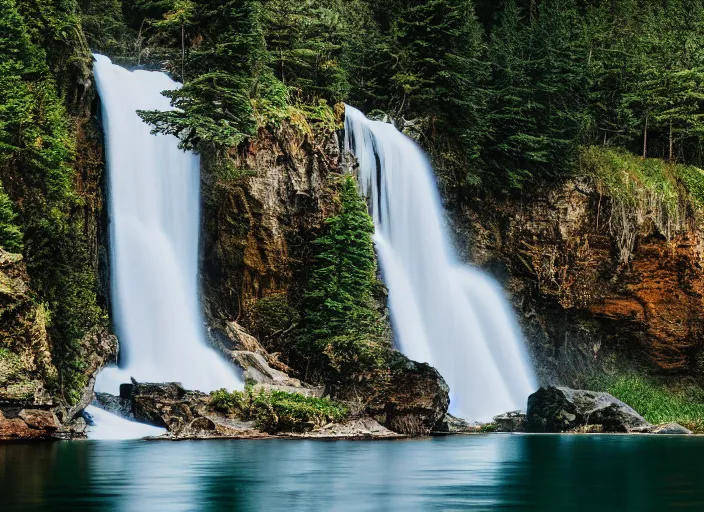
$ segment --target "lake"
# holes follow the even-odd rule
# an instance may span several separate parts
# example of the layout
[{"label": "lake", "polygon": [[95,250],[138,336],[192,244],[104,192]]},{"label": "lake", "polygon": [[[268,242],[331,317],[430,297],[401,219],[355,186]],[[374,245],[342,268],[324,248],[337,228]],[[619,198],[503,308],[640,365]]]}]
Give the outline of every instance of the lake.
[{"label": "lake", "polygon": [[77,511],[100,510],[161,512],[166,511],[378,511],[519,510],[567,512],[704,510],[704,437],[509,435],[494,434],[434,438],[403,441],[335,442],[297,440],[235,441],[130,441],[114,442],[84,441],[0,445],[0,511]]}]

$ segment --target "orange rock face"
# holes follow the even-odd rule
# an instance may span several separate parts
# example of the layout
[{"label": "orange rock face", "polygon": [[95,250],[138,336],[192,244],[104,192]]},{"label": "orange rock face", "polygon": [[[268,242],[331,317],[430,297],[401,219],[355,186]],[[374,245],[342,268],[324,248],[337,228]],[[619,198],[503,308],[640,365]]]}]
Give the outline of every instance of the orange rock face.
[{"label": "orange rock face", "polygon": [[698,214],[689,205],[681,205],[678,214],[670,219],[646,204],[626,210],[599,193],[590,182],[575,180],[562,187],[531,196],[530,200],[484,203],[466,208],[455,222],[459,232],[466,235],[469,259],[492,270],[503,282],[517,309],[543,381],[571,384],[617,355],[619,359],[661,373],[676,373],[698,377],[704,356],[704,278],[702,271],[704,244]]},{"label": "orange rock face", "polygon": [[51,411],[27,409],[23,409],[18,412],[16,417],[8,418],[0,411],[0,441],[17,440],[32,440],[49,438],[59,427],[57,419]]}]

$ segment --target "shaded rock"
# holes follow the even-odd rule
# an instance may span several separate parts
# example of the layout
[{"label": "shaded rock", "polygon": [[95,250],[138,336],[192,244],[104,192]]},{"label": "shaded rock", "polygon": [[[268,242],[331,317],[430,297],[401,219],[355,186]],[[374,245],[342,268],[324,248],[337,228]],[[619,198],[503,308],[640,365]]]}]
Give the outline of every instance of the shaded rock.
[{"label": "shaded rock", "polygon": [[211,419],[204,417],[199,417],[190,422],[189,428],[193,431],[215,431],[216,427],[215,423]]},{"label": "shaded rock", "polygon": [[494,417],[492,422],[496,425],[495,432],[514,433],[526,432],[526,413],[519,411],[511,411]]},{"label": "shaded rock", "polygon": [[654,434],[671,435],[689,435],[693,432],[677,423],[668,423],[656,426],[650,432]]},{"label": "shaded rock", "polygon": [[436,369],[427,364],[412,361],[400,353],[396,353],[391,368],[391,374],[388,380],[370,391],[370,398],[365,407],[366,413],[376,419],[387,428],[395,432],[412,436],[427,435],[438,428],[446,414],[449,406],[449,387]]},{"label": "shaded rock", "polygon": [[134,415],[132,409],[132,402],[129,395],[125,398],[116,396],[106,393],[96,392],[94,400],[92,404],[111,413],[130,420],[134,420]]},{"label": "shaded rock", "polygon": [[196,417],[195,411],[199,408],[206,407],[209,402],[209,395],[196,391],[186,391],[180,383],[139,383],[132,385],[131,392],[132,413],[136,421],[167,428],[171,431],[179,431]]},{"label": "shaded rock", "polygon": [[275,357],[262,348],[257,339],[249,334],[245,329],[235,322],[225,322],[209,328],[208,333],[211,344],[242,369],[245,382],[253,384],[256,390],[268,391],[272,389],[299,393],[309,396],[321,397],[324,393],[324,386],[312,386],[288,375],[289,368]]},{"label": "shaded rock", "polygon": [[526,430],[530,432],[563,432],[572,431],[587,425],[602,425],[605,432],[629,432],[636,428],[647,427],[651,425],[629,406],[607,393],[578,390],[562,387],[542,388],[528,397],[528,402]]}]

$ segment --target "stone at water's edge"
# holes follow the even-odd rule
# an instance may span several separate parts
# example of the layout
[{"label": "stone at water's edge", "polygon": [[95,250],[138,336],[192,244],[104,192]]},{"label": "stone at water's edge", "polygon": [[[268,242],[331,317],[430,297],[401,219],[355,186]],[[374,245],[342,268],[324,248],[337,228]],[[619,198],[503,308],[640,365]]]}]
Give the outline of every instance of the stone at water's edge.
[{"label": "stone at water's edge", "polygon": [[317,428],[312,425],[308,425],[296,432],[284,432],[273,434],[259,430],[254,421],[242,421],[225,415],[211,409],[209,396],[199,392],[186,390],[178,383],[134,383],[121,386],[121,396],[117,397],[103,393],[97,394],[94,405],[132,420],[152,425],[166,428],[168,432],[166,439],[201,439],[244,438],[248,439],[274,437],[298,437],[328,439],[388,439],[405,437],[387,429],[371,418],[367,417],[351,419],[338,423],[330,423]]},{"label": "stone at water's edge", "polygon": [[654,434],[669,435],[689,435],[693,432],[677,423],[667,423],[654,427],[650,432]]},{"label": "stone at water's edge", "polygon": [[6,409],[4,412],[0,411],[0,440],[32,440],[49,438],[57,431],[60,425],[54,413],[50,410],[32,409]]},{"label": "stone at water's edge", "polygon": [[573,431],[589,425],[601,425],[604,432],[623,432],[640,431],[649,432],[652,426],[631,407],[607,393],[582,390],[576,390],[564,387],[549,387],[540,389],[528,398],[526,431],[538,433],[555,433]]},{"label": "stone at water's edge", "polygon": [[391,366],[391,375],[388,381],[370,392],[365,412],[376,419],[387,428],[395,432],[412,436],[427,435],[439,429],[449,407],[449,387],[436,369],[427,364],[412,361],[400,353],[394,353],[395,360]]},{"label": "stone at water's edge", "polygon": [[496,426],[495,432],[514,433],[526,432],[526,414],[521,411],[511,411],[494,417],[493,422]]}]

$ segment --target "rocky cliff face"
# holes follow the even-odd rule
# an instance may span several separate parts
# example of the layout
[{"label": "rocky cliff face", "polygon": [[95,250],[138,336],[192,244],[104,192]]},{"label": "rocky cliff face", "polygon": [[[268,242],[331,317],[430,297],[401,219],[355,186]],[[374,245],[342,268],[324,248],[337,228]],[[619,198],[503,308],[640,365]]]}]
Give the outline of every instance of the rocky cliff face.
[{"label": "rocky cliff face", "polygon": [[281,293],[295,296],[310,263],[310,242],[319,232],[325,218],[334,212],[334,192],[328,179],[329,172],[339,171],[340,156],[338,139],[334,132],[313,132],[284,122],[278,129],[260,130],[259,136],[240,148],[232,155],[243,177],[228,179],[206,168],[203,173],[203,231],[202,270],[203,298],[207,316],[212,319],[246,319],[255,301],[264,296]]},{"label": "rocky cliff face", "polygon": [[676,215],[664,216],[655,198],[639,197],[637,206],[627,211],[605,194],[590,179],[576,179],[556,188],[545,189],[521,200],[478,200],[456,211],[454,222],[461,245],[470,261],[487,269],[503,283],[517,310],[541,381],[545,384],[579,385],[594,372],[629,367],[669,375],[703,376],[704,282],[701,278],[704,250],[701,227],[696,209],[682,200]]},{"label": "rocky cliff face", "polygon": [[[51,333],[52,317],[46,304],[41,301],[21,255],[8,253],[0,249],[0,439],[32,439],[56,436],[70,436],[82,427],[79,413],[91,401],[94,378],[100,368],[116,355],[116,340],[103,325],[95,325],[76,345],[75,364],[87,385],[77,400],[68,398],[59,390],[63,387],[54,362],[61,351]],[[75,189],[80,199],[80,207],[71,212],[81,230],[80,236],[86,243],[89,268],[81,269],[94,275],[97,283],[96,295],[99,306],[107,312],[109,302],[107,212],[104,183],[103,137],[100,124],[98,96],[92,83],[88,59],[76,59],[62,84],[72,136],[76,143],[75,159],[71,162]],[[5,171],[10,175],[23,169],[11,167]]]}]

